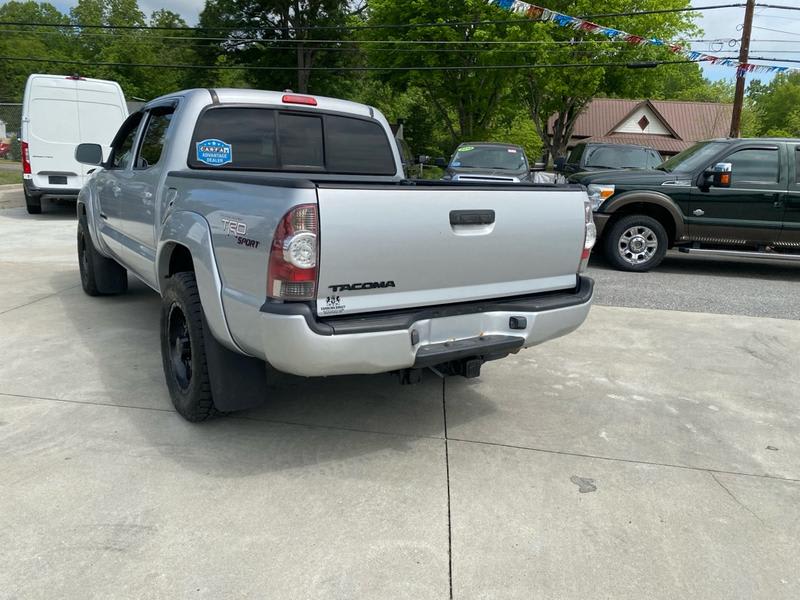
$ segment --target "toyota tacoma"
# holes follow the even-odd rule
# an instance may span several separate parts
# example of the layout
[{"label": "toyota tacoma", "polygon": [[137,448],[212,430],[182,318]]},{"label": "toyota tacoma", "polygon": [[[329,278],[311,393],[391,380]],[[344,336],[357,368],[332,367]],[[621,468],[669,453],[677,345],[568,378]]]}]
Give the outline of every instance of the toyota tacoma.
[{"label": "toyota tacoma", "polygon": [[267,367],[301,376],[398,372],[404,382],[413,382],[429,366],[442,375],[479,376],[481,364],[573,331],[586,319],[592,299],[592,281],[583,274],[595,236],[587,194],[581,186],[459,183],[405,180],[399,153],[386,119],[374,108],[342,100],[290,93],[225,89],[195,89],[160,97],[128,117],[115,137],[108,156],[98,144],[80,144],[75,158],[96,169],[78,197],[78,253],[82,287],[88,295],[124,293],[129,272],[161,295],[160,337],[163,366],[171,398],[178,412],[190,421],[201,421],[217,413],[251,407],[265,399]]}]

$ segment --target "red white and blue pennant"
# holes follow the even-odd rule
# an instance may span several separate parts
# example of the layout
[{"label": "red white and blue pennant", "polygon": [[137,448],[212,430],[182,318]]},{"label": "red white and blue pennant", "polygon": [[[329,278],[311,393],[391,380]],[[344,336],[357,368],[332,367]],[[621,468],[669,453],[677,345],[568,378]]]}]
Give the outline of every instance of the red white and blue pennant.
[{"label": "red white and blue pennant", "polygon": [[564,14],[518,0],[488,0],[489,3],[532,20],[552,23],[560,26],[604,36],[613,39],[626,42],[633,45],[646,46],[658,46],[663,47],[675,54],[696,62],[708,62],[715,65],[737,68],[738,74],[743,75],[747,73],[783,73],[800,70],[782,66],[741,63],[735,59],[716,56],[686,48],[679,44],[655,38],[646,38]]}]

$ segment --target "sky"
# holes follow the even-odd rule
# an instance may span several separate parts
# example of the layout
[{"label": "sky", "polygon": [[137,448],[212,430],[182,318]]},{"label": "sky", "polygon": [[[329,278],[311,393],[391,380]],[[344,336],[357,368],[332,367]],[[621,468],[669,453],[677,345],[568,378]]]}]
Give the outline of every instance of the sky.
[{"label": "sky", "polygon": [[[788,59],[800,61],[800,11],[788,11],[769,8],[756,7],[751,47],[751,58],[760,56],[784,60],[764,61],[750,60],[757,64],[771,64],[800,68],[800,63],[784,62]],[[739,40],[742,34],[740,28],[744,17],[744,7],[705,11],[696,23],[704,30],[703,39],[721,40],[720,42],[694,43],[692,49],[711,54],[738,57],[739,44],[729,45],[729,40]],[[159,8],[166,8],[181,14],[189,24],[195,24],[206,0],[139,0],[140,8],[148,15]],[[735,80],[735,68],[701,65],[705,76],[712,80]],[[66,13],[73,2],[67,0],[55,0],[54,4]],[[750,74],[747,80],[759,79],[767,83],[773,76],[765,74]],[[710,0],[694,0],[693,5],[698,6],[719,4]],[[800,0],[782,0],[781,5],[800,7]],[[731,0],[737,3],[742,0]]]},{"label": "sky", "polygon": [[[750,56],[800,61],[800,11],[790,11],[756,7],[751,37]],[[731,39],[741,40],[741,24],[744,18],[744,7],[705,11],[698,24],[705,32],[703,39],[716,39],[725,40],[724,44],[714,43],[694,43],[692,49],[716,55],[723,54],[738,57],[739,47],[738,42],[732,47],[726,42]],[[713,80],[726,79],[733,80],[735,76],[735,68],[703,65],[703,70],[706,77]],[[769,61],[758,61],[750,59],[752,63],[794,67],[800,68],[800,63],[783,62],[779,60]],[[765,74],[750,74],[747,80],[760,79],[766,82],[773,77]],[[800,9],[800,0],[783,0],[780,4],[786,6],[796,6]],[[704,0],[694,0],[693,5],[700,6],[720,3]]]}]

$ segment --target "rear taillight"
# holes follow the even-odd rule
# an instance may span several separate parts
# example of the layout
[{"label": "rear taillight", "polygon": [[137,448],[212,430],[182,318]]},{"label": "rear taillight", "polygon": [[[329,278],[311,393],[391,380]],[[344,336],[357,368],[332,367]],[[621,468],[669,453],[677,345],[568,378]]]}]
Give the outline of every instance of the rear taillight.
[{"label": "rear taillight", "polygon": [[316,297],[318,250],[318,220],[316,204],[303,204],[295,207],[284,216],[276,228],[270,252],[267,282],[267,297],[279,300],[310,300]]},{"label": "rear taillight", "polygon": [[31,168],[28,143],[23,141],[24,142],[20,142],[22,160],[23,174],[31,174]]},{"label": "rear taillight", "polygon": [[585,225],[584,236],[584,241],[579,268],[579,272],[584,272],[587,267],[591,251],[596,241],[596,227],[593,220],[593,215],[591,201],[587,200],[584,204]]}]

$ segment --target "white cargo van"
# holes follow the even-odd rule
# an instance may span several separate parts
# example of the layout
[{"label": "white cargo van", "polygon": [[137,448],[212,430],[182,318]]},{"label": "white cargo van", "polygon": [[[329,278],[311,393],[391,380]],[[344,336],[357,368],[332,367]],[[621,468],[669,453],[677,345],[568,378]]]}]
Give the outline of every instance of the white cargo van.
[{"label": "white cargo van", "polygon": [[42,198],[76,198],[91,168],[76,162],[74,154],[76,146],[81,143],[95,143],[107,148],[128,113],[123,91],[116,82],[72,76],[32,74],[27,81],[24,95],[20,142],[22,153],[24,189],[28,213],[40,214]]}]

